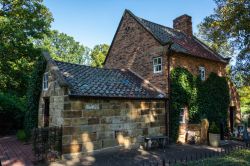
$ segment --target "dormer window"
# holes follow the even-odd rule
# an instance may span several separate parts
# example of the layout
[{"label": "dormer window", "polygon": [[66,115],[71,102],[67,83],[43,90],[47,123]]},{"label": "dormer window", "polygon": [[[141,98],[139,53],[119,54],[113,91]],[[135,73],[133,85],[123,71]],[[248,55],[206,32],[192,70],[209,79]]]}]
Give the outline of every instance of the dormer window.
[{"label": "dormer window", "polygon": [[162,57],[155,57],[157,58],[153,58],[153,71],[154,73],[158,73],[162,72]]},{"label": "dormer window", "polygon": [[44,72],[43,81],[43,90],[48,90],[48,72],[46,72],[45,74]]},{"label": "dormer window", "polygon": [[205,67],[201,67],[200,65],[199,70],[200,79],[203,81],[205,81]]}]

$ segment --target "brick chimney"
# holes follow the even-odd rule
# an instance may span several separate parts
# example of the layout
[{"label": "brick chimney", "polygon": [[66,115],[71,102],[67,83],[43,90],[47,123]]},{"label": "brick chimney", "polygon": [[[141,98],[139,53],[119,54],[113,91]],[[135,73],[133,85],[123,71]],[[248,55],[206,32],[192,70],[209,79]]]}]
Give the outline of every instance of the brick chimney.
[{"label": "brick chimney", "polygon": [[184,14],[185,15],[180,16],[173,20],[173,28],[179,30],[187,35],[191,37],[193,35],[192,28],[192,17],[188,15]]}]

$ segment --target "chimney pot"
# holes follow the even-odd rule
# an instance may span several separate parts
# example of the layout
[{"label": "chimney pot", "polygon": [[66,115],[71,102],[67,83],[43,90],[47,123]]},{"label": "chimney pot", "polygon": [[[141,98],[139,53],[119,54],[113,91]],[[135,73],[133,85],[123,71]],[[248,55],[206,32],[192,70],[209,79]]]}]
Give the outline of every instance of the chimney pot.
[{"label": "chimney pot", "polygon": [[191,37],[193,35],[192,28],[192,17],[188,15],[184,14],[185,15],[180,16],[173,20],[173,28],[179,30],[187,35]]}]

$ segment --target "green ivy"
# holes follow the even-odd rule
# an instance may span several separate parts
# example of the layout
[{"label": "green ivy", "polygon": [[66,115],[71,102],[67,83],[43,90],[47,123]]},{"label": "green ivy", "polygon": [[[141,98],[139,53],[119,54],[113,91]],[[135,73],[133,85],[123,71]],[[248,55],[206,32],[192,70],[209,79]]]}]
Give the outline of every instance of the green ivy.
[{"label": "green ivy", "polygon": [[189,115],[189,123],[199,123],[202,118],[207,118],[210,122],[214,122],[218,124],[222,121],[221,120],[225,121],[227,116],[227,112],[229,103],[229,90],[226,78],[217,76],[215,73],[211,73],[206,81],[202,82],[199,78],[192,75],[188,70],[184,68],[179,67],[171,70],[171,89],[170,96],[171,94],[170,115],[170,133],[172,140],[176,141],[178,137],[179,127],[179,118],[180,112],[183,107],[188,107]]},{"label": "green ivy", "polygon": [[36,62],[31,78],[29,82],[29,86],[27,94],[27,111],[25,115],[24,126],[25,132],[28,138],[29,137],[31,136],[31,130],[36,127],[38,126],[38,113],[39,101],[42,88],[42,83],[43,75],[45,71],[47,62],[43,56],[39,56],[36,61]]},{"label": "green ivy", "polygon": [[228,109],[230,102],[229,88],[228,85],[227,81],[225,77],[220,77],[216,74],[215,73],[211,73],[206,81],[202,83],[199,89],[200,89],[198,96],[198,102],[197,102],[201,115],[201,116],[206,117],[209,121],[210,122],[215,122],[217,126],[219,126],[221,122],[226,122]]}]

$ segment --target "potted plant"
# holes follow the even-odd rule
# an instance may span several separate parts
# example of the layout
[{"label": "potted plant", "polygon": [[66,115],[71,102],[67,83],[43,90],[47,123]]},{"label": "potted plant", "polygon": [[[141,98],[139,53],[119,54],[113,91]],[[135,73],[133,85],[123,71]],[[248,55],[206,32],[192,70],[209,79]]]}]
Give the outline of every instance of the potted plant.
[{"label": "potted plant", "polygon": [[220,142],[220,131],[218,127],[215,122],[212,122],[211,126],[209,128],[209,144],[214,147],[218,147]]}]

